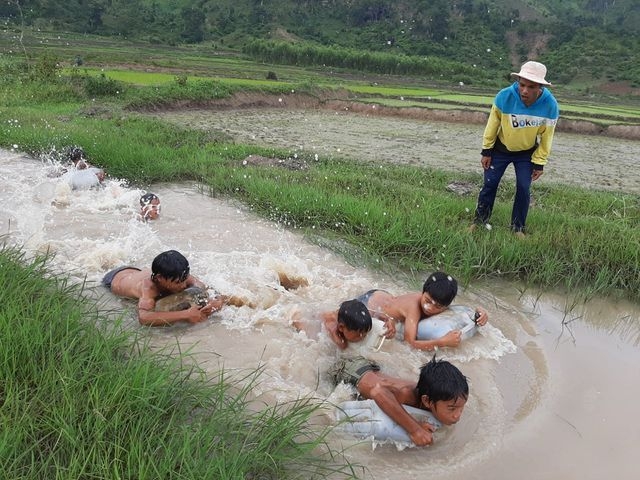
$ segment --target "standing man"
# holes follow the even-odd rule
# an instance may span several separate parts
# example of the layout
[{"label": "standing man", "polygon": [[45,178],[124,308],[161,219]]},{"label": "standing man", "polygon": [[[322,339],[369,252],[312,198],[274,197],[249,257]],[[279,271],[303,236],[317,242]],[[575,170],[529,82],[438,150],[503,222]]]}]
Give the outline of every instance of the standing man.
[{"label": "standing man", "polygon": [[525,224],[529,207],[531,182],[541,177],[550,152],[555,128],[559,115],[559,108],[556,100],[546,86],[552,85],[545,79],[547,70],[544,64],[533,61],[526,61],[518,73],[512,73],[517,79],[512,85],[501,90],[496,96],[484,131],[481,164],[484,170],[484,183],[478,197],[474,223],[469,230],[474,231],[478,225],[485,225],[490,218],[499,184],[508,164],[513,163],[516,176],[516,191],[511,219],[511,229],[518,238],[525,238]]}]

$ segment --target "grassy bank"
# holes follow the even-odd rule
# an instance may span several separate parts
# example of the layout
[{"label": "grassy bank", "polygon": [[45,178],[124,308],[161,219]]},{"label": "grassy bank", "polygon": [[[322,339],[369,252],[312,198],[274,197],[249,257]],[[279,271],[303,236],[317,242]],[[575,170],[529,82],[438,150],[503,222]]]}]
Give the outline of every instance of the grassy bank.
[{"label": "grassy bank", "polygon": [[48,275],[46,257],[28,261],[18,249],[2,248],[0,254],[0,334],[3,346],[0,356],[0,467],[3,478],[43,479],[114,478],[156,479],[243,479],[324,478],[333,471],[339,478],[353,475],[350,466],[337,466],[335,453],[331,454],[323,443],[327,430],[309,428],[308,420],[317,411],[318,405],[306,399],[254,410],[250,393],[259,376],[259,370],[234,378],[221,371],[216,378],[209,378],[188,362],[148,350],[142,341],[114,327],[92,302],[82,297],[82,287],[70,285],[62,278]]}]

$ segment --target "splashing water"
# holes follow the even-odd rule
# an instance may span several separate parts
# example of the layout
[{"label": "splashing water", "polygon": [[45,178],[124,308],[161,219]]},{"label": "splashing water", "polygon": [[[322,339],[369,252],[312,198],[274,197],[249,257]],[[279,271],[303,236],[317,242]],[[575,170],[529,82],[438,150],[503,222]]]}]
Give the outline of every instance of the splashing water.
[{"label": "splashing water", "polygon": [[[309,395],[335,404],[351,398],[353,390],[345,385],[334,387],[325,374],[336,357],[336,348],[319,329],[319,312],[337,309],[339,303],[373,288],[383,288],[397,295],[410,289],[393,278],[350,265],[331,252],[307,243],[298,235],[268,221],[256,217],[241,206],[202,195],[197,185],[154,184],[153,190],[162,200],[163,212],[156,221],[139,221],[139,198],[144,191],[107,177],[102,188],[74,190],[61,178],[50,174],[56,162],[38,161],[13,152],[0,153],[0,232],[8,242],[23,246],[27,252],[53,252],[52,268],[95,287],[93,294],[126,313],[131,329],[142,329],[156,347],[176,346],[181,351],[190,351],[204,370],[252,370],[263,364],[264,370],[253,392],[268,401],[286,401]],[[548,368],[545,349],[533,324],[537,316],[525,313],[519,300],[501,301],[484,292],[462,291],[456,299],[456,304],[483,305],[490,313],[490,324],[456,350],[440,349],[438,356],[456,363],[470,380],[471,393],[462,421],[454,428],[443,428],[436,433],[436,443],[427,450],[411,448],[400,452],[392,446],[380,446],[373,453],[371,442],[360,442],[337,435],[330,440],[337,446],[347,446],[354,461],[369,465],[368,478],[400,479],[412,475],[438,475],[440,479],[461,479],[480,465],[502,465],[501,455],[510,430],[525,422],[534,424],[524,430],[535,436],[546,389],[555,373]],[[202,324],[150,329],[139,327],[135,317],[133,301],[113,297],[98,284],[108,270],[123,265],[149,267],[156,254],[167,249],[178,249],[190,260],[191,272],[218,292],[243,299],[243,307],[228,306]],[[366,342],[348,347],[356,352],[367,349],[367,356],[381,364],[385,373],[416,380],[420,366],[431,358],[431,353],[412,350],[403,342],[387,340],[379,351],[373,351]],[[295,318],[317,326],[315,333],[298,332],[290,325]],[[299,288],[285,288],[281,283],[283,278],[303,279]],[[328,405],[319,421],[326,424],[334,421],[333,409]]]}]

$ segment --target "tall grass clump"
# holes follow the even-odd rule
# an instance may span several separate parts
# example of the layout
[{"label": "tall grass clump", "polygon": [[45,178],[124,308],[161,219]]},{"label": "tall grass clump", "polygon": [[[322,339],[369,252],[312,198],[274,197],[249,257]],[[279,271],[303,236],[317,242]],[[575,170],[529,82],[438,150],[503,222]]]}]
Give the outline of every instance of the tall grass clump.
[{"label": "tall grass clump", "polygon": [[108,322],[92,302],[83,296],[83,287],[69,284],[66,279],[48,274],[46,256],[28,260],[18,249],[3,247],[0,251],[0,334],[3,343],[0,352],[0,469],[4,478],[41,479],[47,478],[70,479],[86,478],[185,479],[199,478],[240,479],[322,478],[331,474],[353,477],[352,467],[328,448],[324,442],[328,429],[310,428],[309,420],[320,406],[307,399],[257,408],[251,396],[252,387],[259,379],[260,369],[231,378],[222,370],[213,378],[208,378],[194,365],[161,353],[152,353],[140,339]]},{"label": "tall grass clump", "polygon": [[163,107],[186,101],[194,103],[229,97],[233,91],[229,86],[222,82],[214,80],[196,80],[186,81],[176,80],[176,81],[161,85],[132,90],[127,98],[126,107],[130,109],[150,109]]}]

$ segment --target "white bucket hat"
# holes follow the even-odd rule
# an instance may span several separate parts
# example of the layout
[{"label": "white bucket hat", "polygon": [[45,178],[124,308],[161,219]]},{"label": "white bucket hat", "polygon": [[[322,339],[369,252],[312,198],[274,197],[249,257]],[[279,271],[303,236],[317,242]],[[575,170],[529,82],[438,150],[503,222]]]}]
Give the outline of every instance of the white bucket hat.
[{"label": "white bucket hat", "polygon": [[547,70],[544,64],[538,62],[532,61],[528,61],[521,66],[520,72],[517,73],[513,72],[510,74],[512,75],[527,79],[533,82],[544,85],[551,85],[551,83],[546,81],[545,78]]}]

